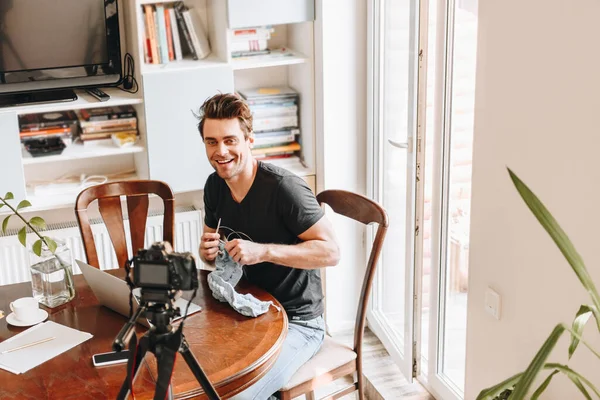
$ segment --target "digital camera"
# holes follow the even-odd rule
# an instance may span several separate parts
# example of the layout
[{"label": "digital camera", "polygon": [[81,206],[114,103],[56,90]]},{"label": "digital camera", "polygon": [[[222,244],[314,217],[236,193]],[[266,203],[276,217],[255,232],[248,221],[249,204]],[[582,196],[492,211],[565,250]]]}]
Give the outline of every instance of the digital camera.
[{"label": "digital camera", "polygon": [[186,291],[198,288],[198,277],[196,265],[193,255],[189,252],[181,253],[171,252],[171,245],[167,242],[156,242],[148,249],[141,249],[133,259],[133,282],[135,286],[143,289],[160,290],[181,290]]}]

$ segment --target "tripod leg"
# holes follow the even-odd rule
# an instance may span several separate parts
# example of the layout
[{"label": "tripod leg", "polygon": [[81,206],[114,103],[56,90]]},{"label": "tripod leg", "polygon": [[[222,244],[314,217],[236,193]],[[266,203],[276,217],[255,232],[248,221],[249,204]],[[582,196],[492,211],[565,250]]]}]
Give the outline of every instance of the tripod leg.
[{"label": "tripod leg", "polygon": [[167,339],[162,341],[160,339],[155,346],[155,354],[157,361],[158,374],[154,399],[157,400],[162,400],[166,398],[167,394],[170,394],[172,399],[172,388],[170,384],[176,356],[181,343],[181,332],[177,331],[176,333],[167,336]]},{"label": "tripod leg", "polygon": [[129,396],[130,387],[136,376],[140,365],[148,349],[149,343],[149,339],[147,336],[143,336],[140,340],[139,345],[137,345],[137,338],[134,333],[130,342],[130,350],[131,354],[127,366],[127,374],[125,379],[117,396],[117,400],[124,400]]},{"label": "tripod leg", "polygon": [[204,390],[210,400],[221,400],[215,389],[210,382],[192,352],[190,351],[189,346],[184,336],[183,337],[179,351],[182,355],[188,366]]}]

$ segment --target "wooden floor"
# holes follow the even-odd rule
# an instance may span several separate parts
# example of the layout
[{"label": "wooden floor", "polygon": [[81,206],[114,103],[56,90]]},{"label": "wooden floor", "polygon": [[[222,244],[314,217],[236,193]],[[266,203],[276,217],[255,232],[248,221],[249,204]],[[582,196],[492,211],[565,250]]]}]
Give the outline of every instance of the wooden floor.
[{"label": "wooden floor", "polygon": [[[415,400],[435,400],[418,382],[409,384],[401,373],[398,367],[393,361],[378,338],[367,328],[365,332],[365,336],[363,346],[363,357],[364,373],[366,380],[366,397],[370,400],[390,400],[394,399]],[[344,381],[339,381],[316,392],[316,398],[320,398],[327,394],[345,386]],[[353,339],[351,333],[333,336],[339,341],[350,345]],[[347,395],[342,399],[349,400],[358,398],[356,391],[354,394]]]}]

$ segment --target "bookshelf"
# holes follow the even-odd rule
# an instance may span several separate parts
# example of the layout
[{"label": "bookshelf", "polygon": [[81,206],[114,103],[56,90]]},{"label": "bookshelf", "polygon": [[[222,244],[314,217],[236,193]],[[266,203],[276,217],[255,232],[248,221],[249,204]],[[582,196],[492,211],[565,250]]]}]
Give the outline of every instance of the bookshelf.
[{"label": "bookshelf", "polygon": [[[314,39],[314,0],[183,0],[187,10],[199,13],[201,22],[210,44],[210,53],[206,58],[192,59],[189,49],[183,52],[183,60],[170,59],[166,61],[161,57],[157,65],[152,57],[148,58],[146,47],[151,46],[150,30],[147,17],[149,9],[155,14],[158,4],[160,9],[177,8],[177,2],[137,0],[130,3],[131,26],[134,34],[130,36],[130,46],[136,50],[136,64],[144,80],[145,106],[147,113],[149,152],[152,147],[154,128],[168,129],[164,119],[151,122],[157,110],[161,109],[178,116],[187,125],[179,124],[187,133],[180,135],[182,143],[186,143],[186,149],[197,149],[188,155],[197,161],[187,167],[202,171],[194,182],[186,181],[173,177],[175,171],[165,172],[172,178],[166,181],[175,183],[175,189],[200,190],[206,177],[212,172],[212,168],[202,159],[204,149],[196,129],[196,122],[191,116],[190,110],[197,110],[205,99],[218,92],[228,92],[257,87],[289,86],[299,93],[300,142],[302,147],[296,159],[286,162],[297,175],[314,179],[316,175],[316,143]],[[267,26],[272,32],[268,38],[269,54],[234,57],[232,54],[236,48],[233,44],[232,32],[237,29],[250,29]],[[177,99],[176,110],[168,99]],[[180,25],[178,32],[180,41],[184,40]],[[161,139],[161,147],[170,145]],[[161,43],[169,43],[168,35]],[[155,34],[161,30],[155,25]],[[165,82],[171,82],[171,86],[166,87]],[[167,157],[159,157],[166,163]],[[192,87],[196,93],[189,93]],[[172,31],[172,41],[176,34]]]},{"label": "bookshelf", "polygon": [[[187,7],[198,11],[210,45],[210,55],[194,61],[189,55],[180,60],[157,64],[147,64],[143,47],[146,39],[144,11],[146,5],[173,6],[177,1],[119,0],[122,54],[130,53],[135,61],[135,76],[140,89],[135,95],[115,88],[101,88],[112,97],[106,102],[101,102],[78,90],[78,100],[66,103],[38,104],[0,109],[0,131],[3,135],[0,151],[0,168],[11,173],[0,179],[0,192],[12,191],[16,197],[29,199],[37,210],[71,207],[77,194],[72,181],[80,175],[103,175],[110,180],[117,177],[164,180],[177,193],[186,196],[202,190],[207,176],[214,171],[206,159],[204,147],[197,129],[197,120],[194,115],[204,100],[218,92],[229,92],[254,87],[289,86],[299,93],[299,118],[301,151],[296,158],[270,161],[303,177],[314,189],[316,176],[316,140],[317,134],[315,86],[314,0],[183,0]],[[24,114],[83,109],[130,104],[136,109],[140,139],[134,146],[126,148],[97,145],[88,147],[74,143],[58,155],[33,158],[23,148],[19,139],[18,116]],[[232,58],[231,29],[271,25],[273,33],[268,42],[271,55]],[[32,187],[33,182],[55,183],[55,194],[36,194]]]}]

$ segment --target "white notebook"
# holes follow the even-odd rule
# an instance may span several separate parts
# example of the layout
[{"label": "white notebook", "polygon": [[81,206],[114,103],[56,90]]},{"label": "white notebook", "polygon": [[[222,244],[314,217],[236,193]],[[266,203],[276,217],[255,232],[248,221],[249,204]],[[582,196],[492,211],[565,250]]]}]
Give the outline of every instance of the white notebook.
[{"label": "white notebook", "polygon": [[19,374],[24,373],[33,368],[80,344],[94,336],[90,333],[84,332],[50,321],[46,321],[30,328],[0,343],[0,352],[52,337],[55,339],[48,341],[8,353],[0,354],[0,368],[15,374]]}]

